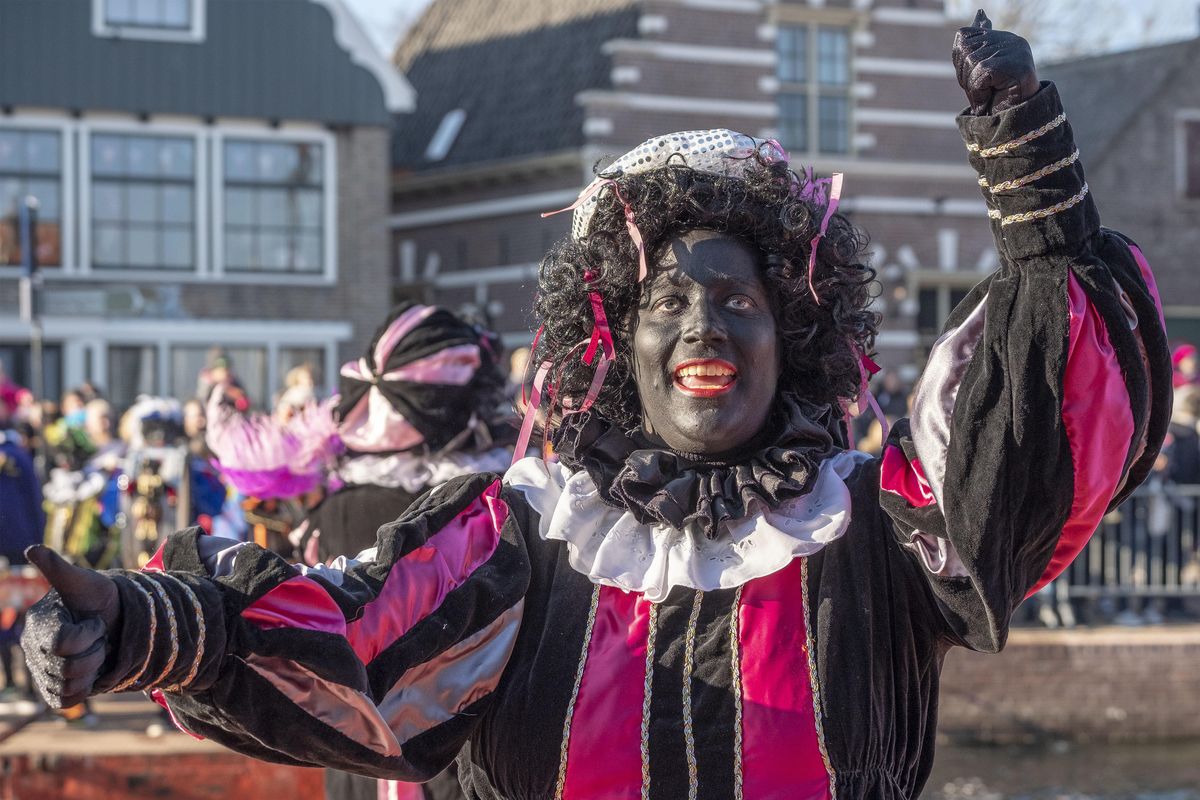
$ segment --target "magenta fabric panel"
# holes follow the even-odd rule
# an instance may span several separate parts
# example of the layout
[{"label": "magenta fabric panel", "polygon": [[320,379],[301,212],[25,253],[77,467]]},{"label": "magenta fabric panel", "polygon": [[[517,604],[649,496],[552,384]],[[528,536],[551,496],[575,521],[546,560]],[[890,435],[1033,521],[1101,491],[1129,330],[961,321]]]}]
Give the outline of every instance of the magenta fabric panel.
[{"label": "magenta fabric panel", "polygon": [[448,593],[464,583],[474,570],[489,559],[498,545],[500,532],[510,510],[499,497],[500,483],[498,479],[443,529],[428,539],[425,544],[409,552],[393,565],[378,596],[364,606],[360,617],[346,626],[346,636],[362,663],[367,664],[421,620],[438,608]]},{"label": "magenta fabric panel", "polygon": [[922,508],[934,504],[936,501],[925,475],[919,459],[908,460],[900,448],[894,445],[888,445],[884,451],[881,464],[880,485],[883,490],[901,496],[912,508]]},{"label": "magenta fabric panel", "polygon": [[742,712],[744,797],[762,800],[818,800],[831,797],[830,776],[823,757],[816,722],[812,684],[810,674],[802,558],[797,558],[781,571],[745,584],[741,597],[738,632],[742,685]]},{"label": "magenta fabric panel", "polygon": [[334,601],[317,582],[307,577],[297,576],[280,583],[245,609],[241,614],[242,618],[263,629],[294,628],[326,632],[344,636],[346,632],[346,623],[342,612]]},{"label": "magenta fabric panel", "polygon": [[1030,592],[1034,593],[1060,574],[1082,550],[1099,524],[1122,479],[1126,460],[1134,430],[1134,423],[1122,371],[1099,312],[1091,304],[1072,273],[1068,277],[1069,339],[1068,359],[1065,370],[1062,414],[1072,458],[1074,494],[1069,516],[1046,570]]},{"label": "magenta fabric panel", "polygon": [[586,663],[570,724],[566,776],[563,797],[567,800],[591,800],[595,798],[638,798],[642,787],[641,731],[645,693],[646,661],[650,606],[640,595],[604,585],[600,592]]}]

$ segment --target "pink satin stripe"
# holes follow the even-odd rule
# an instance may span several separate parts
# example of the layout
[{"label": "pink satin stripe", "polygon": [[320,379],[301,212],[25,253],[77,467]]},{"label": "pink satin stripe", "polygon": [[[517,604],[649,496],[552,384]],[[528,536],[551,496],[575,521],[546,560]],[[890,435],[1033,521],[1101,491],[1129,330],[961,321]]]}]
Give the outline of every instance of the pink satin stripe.
[{"label": "pink satin stripe", "polygon": [[479,345],[465,344],[443,349],[430,356],[410,363],[398,369],[382,375],[382,380],[449,385],[464,385],[469,382],[482,362]]},{"label": "pink satin stripe", "polygon": [[564,794],[565,800],[591,800],[595,798],[638,798],[642,782],[640,743],[650,605],[639,595],[604,585],[600,590],[592,636],[571,723]]},{"label": "pink satin stripe", "polygon": [[393,321],[377,343],[374,353],[375,365],[376,369],[382,369],[391,353],[403,338],[436,311],[436,307],[417,305],[402,313],[397,319]]},{"label": "pink satin stripe", "polygon": [[881,466],[880,483],[882,490],[901,496],[912,508],[922,508],[934,504],[936,500],[928,483],[919,459],[908,460],[901,449],[894,445],[888,445],[884,450]]},{"label": "pink satin stripe", "polygon": [[143,568],[142,571],[149,572],[163,572],[165,568],[164,565],[164,553],[166,542],[165,540],[158,548],[152,557]]},{"label": "pink satin stripe", "polygon": [[1152,297],[1159,315],[1160,324],[1166,327],[1163,306],[1155,278],[1143,253],[1137,245],[1129,245],[1130,250]]},{"label": "pink satin stripe", "polygon": [[478,567],[489,559],[497,547],[501,528],[508,517],[509,509],[499,497],[500,481],[496,481],[445,527],[420,547],[408,553],[393,565],[378,596],[364,607],[360,618],[346,625],[346,637],[364,665],[368,664],[380,653],[438,607],[449,592],[463,584]]},{"label": "pink satin stripe", "polygon": [[1069,516],[1046,570],[1028,594],[1033,594],[1060,574],[1082,550],[1099,524],[1121,480],[1134,429],[1126,385],[1102,318],[1090,302],[1072,273],[1068,276],[1069,348],[1064,378],[1063,418],[1073,463],[1074,493]]},{"label": "pink satin stripe", "polygon": [[339,434],[342,441],[348,448],[361,452],[376,452],[407,449],[421,443],[424,437],[411,423],[393,407],[388,399],[373,385],[345,417],[340,426]]},{"label": "pink satin stripe", "polygon": [[240,616],[262,629],[296,628],[342,635],[346,634],[346,622],[340,609],[330,596],[312,579],[300,575],[280,583],[245,609]]},{"label": "pink satin stripe", "polygon": [[744,797],[759,800],[818,800],[831,797],[828,773],[820,751],[807,656],[806,623],[803,596],[801,558],[795,559],[783,569],[771,575],[750,581],[742,589],[738,635],[741,660]]},{"label": "pink satin stripe", "polygon": [[391,780],[379,780],[377,786],[377,800],[424,800],[424,794],[420,784],[407,783]]}]

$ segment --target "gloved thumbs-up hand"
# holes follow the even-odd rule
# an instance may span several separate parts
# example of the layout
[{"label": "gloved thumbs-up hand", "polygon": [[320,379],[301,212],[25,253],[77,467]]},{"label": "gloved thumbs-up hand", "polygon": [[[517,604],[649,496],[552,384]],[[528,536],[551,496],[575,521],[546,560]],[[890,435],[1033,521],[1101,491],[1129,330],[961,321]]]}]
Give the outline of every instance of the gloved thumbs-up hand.
[{"label": "gloved thumbs-up hand", "polygon": [[42,572],[54,589],[30,609],[21,642],[31,677],[48,704],[56,708],[70,707],[87,698],[100,675],[107,655],[108,634],[116,625],[120,616],[120,598],[116,587],[111,579],[100,573],[71,565],[53,550],[37,544],[26,550],[26,558]]}]

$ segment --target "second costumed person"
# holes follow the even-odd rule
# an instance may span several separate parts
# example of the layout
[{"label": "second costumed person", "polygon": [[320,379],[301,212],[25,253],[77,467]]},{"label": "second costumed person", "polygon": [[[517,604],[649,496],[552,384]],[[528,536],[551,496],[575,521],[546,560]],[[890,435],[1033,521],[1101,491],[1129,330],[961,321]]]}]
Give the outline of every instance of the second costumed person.
[{"label": "second costumed person", "polygon": [[[208,442],[225,476],[242,494],[283,501],[325,487],[325,495],[290,536],[296,560],[311,567],[373,548],[379,528],[398,519],[421,493],[454,477],[504,468],[511,460],[511,426],[496,420],[505,382],[497,366],[497,342],[492,334],[439,307],[408,302],[395,307],[377,331],[362,357],[341,367],[338,395],[325,403],[304,408],[285,423],[274,417],[241,414],[216,396],[210,406]],[[422,786],[379,780],[333,770],[326,772],[326,800],[452,800],[463,797],[453,767]]]}]

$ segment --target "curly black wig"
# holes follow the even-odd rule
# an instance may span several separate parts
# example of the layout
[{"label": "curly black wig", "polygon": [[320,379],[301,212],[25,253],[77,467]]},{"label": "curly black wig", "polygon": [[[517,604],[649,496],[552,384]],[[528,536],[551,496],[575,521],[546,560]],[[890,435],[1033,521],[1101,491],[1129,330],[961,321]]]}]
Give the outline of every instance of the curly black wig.
[{"label": "curly black wig", "polygon": [[[757,155],[740,177],[727,177],[690,169],[679,156],[666,166],[635,174],[598,174],[615,179],[621,196],[631,204],[652,269],[669,241],[691,230],[710,230],[738,238],[760,254],[765,286],[774,299],[784,361],[778,389],[820,406],[836,405],[840,399],[857,397],[860,384],[860,357],[872,352],[879,318],[870,310],[875,272],[863,261],[867,237],[841,214],[834,214],[818,247],[813,285],[820,301],[810,292],[807,272],[811,241],[818,231],[825,209],[802,198],[795,188],[805,181],[783,163]],[[544,331],[530,363],[553,362],[558,381],[555,392],[561,397],[582,397],[594,371],[580,360],[578,345],[590,336],[593,323],[588,291],[599,290],[614,334],[616,357],[594,407],[605,418],[629,431],[641,424],[641,409],[632,369],[631,341],[641,288],[637,280],[638,252],[627,231],[624,208],[610,188],[602,193],[585,238],[560,240],[541,261],[534,315]]]}]

